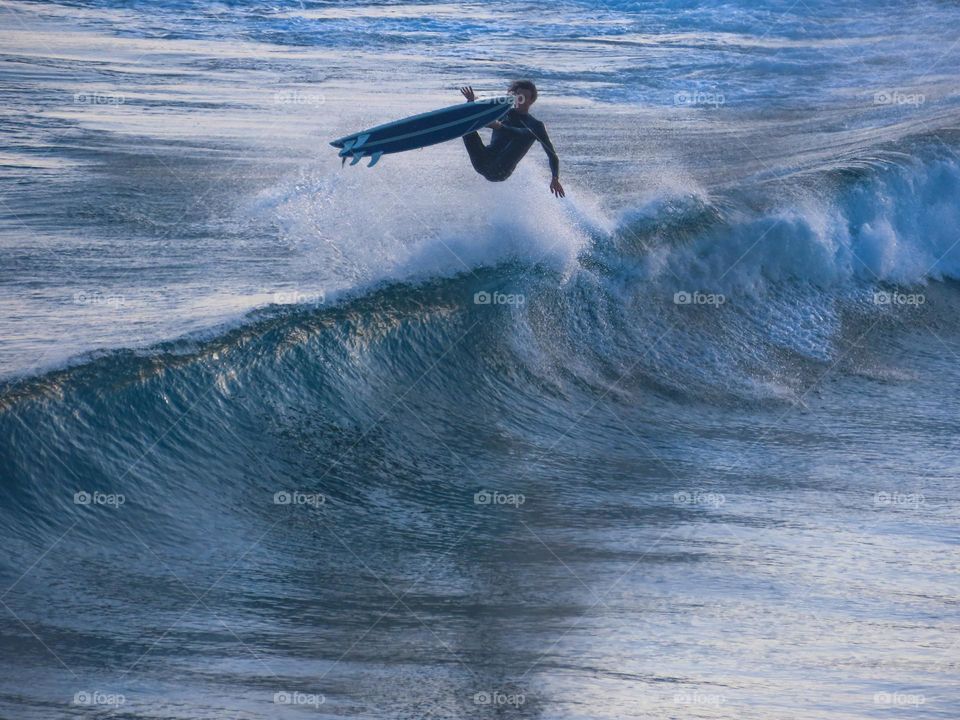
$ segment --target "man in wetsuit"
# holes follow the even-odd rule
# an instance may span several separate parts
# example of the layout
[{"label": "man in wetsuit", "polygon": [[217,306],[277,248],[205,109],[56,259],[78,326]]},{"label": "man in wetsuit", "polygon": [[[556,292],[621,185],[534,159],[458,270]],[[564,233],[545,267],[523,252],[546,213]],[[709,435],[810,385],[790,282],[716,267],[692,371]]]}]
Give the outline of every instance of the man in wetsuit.
[{"label": "man in wetsuit", "polygon": [[[516,98],[514,107],[502,119],[489,125],[493,132],[490,144],[485,146],[478,133],[474,131],[462,137],[474,169],[487,180],[497,182],[505,180],[511,175],[519,162],[529,150],[535,141],[539,141],[547,154],[552,174],[550,190],[559,199],[566,195],[559,180],[559,159],[542,123],[529,114],[529,108],[537,98],[537,91],[534,83],[528,80],[513,81],[508,92]],[[474,92],[470,86],[461,88],[461,92],[469,103],[475,100]]]}]

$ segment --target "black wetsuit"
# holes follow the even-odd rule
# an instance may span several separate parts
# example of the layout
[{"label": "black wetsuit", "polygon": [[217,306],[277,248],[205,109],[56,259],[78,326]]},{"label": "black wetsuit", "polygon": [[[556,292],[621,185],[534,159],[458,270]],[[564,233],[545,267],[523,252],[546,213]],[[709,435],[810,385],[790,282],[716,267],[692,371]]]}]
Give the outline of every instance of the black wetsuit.
[{"label": "black wetsuit", "polygon": [[542,122],[528,114],[523,114],[511,109],[501,121],[501,127],[493,130],[492,138],[490,144],[485,146],[478,133],[474,132],[464,136],[463,140],[475,170],[489,181],[505,181],[512,173],[520,161],[536,141],[540,142],[548,157],[553,178],[559,177],[559,159],[549,138]]}]

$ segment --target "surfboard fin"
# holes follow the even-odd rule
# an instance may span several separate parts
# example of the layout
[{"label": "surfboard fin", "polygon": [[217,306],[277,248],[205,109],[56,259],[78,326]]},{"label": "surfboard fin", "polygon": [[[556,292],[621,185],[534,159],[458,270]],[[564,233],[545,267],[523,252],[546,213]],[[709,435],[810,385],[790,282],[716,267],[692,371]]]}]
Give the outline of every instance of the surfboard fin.
[{"label": "surfboard fin", "polygon": [[359,153],[354,153],[352,157],[351,166],[356,165],[364,156],[365,155],[361,152]]},{"label": "surfboard fin", "polygon": [[370,135],[368,132],[359,136],[353,144],[352,147],[354,148],[358,148],[361,146],[369,139]]},{"label": "surfboard fin", "polygon": [[379,160],[383,154],[382,150],[373,153],[370,157],[370,161],[367,167],[373,167]]},{"label": "surfboard fin", "polygon": [[338,154],[340,157],[344,157],[349,154],[350,151],[354,146],[356,142],[355,140],[348,140]]}]

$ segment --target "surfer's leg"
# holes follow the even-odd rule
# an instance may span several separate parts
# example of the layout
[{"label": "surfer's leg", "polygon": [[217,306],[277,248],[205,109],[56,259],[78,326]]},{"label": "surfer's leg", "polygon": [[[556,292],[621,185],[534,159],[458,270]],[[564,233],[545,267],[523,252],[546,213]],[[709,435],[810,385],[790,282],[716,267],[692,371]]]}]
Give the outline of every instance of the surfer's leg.
[{"label": "surfer's leg", "polygon": [[513,172],[513,168],[498,162],[498,157],[494,156],[489,158],[481,174],[489,181],[494,182],[500,182],[505,180],[511,176]]},{"label": "surfer's leg", "polygon": [[505,168],[498,160],[497,156],[485,145],[477,132],[473,132],[463,136],[463,140],[475,170],[487,180],[493,182],[505,181],[513,172],[513,168]]},{"label": "surfer's leg", "polygon": [[494,182],[502,182],[509,178],[513,172],[513,168],[503,166],[503,165],[496,162],[496,158],[488,164],[484,177],[488,180]]},{"label": "surfer's leg", "polygon": [[473,132],[463,136],[463,141],[471,161],[472,165],[476,171],[482,175],[486,176],[489,153],[478,132]]}]

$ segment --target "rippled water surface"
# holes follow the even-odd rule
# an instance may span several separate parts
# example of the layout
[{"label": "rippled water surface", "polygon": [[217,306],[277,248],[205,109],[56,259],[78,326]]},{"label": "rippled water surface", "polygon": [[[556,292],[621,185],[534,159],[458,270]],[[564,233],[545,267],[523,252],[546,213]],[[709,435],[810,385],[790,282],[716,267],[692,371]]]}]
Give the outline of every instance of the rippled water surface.
[{"label": "rippled water surface", "polygon": [[[0,717],[223,718],[954,718],[958,716],[957,387],[960,377],[960,172],[957,73],[960,9],[953,3],[474,2],[9,2],[0,3],[0,680]],[[382,159],[376,168],[342,167],[329,140],[370,125],[457,102],[460,84],[491,96],[519,76],[534,78],[541,92],[535,110],[560,153],[566,200],[551,197],[546,157],[535,147],[508,182],[489,185],[473,172],[458,141]]]}]

